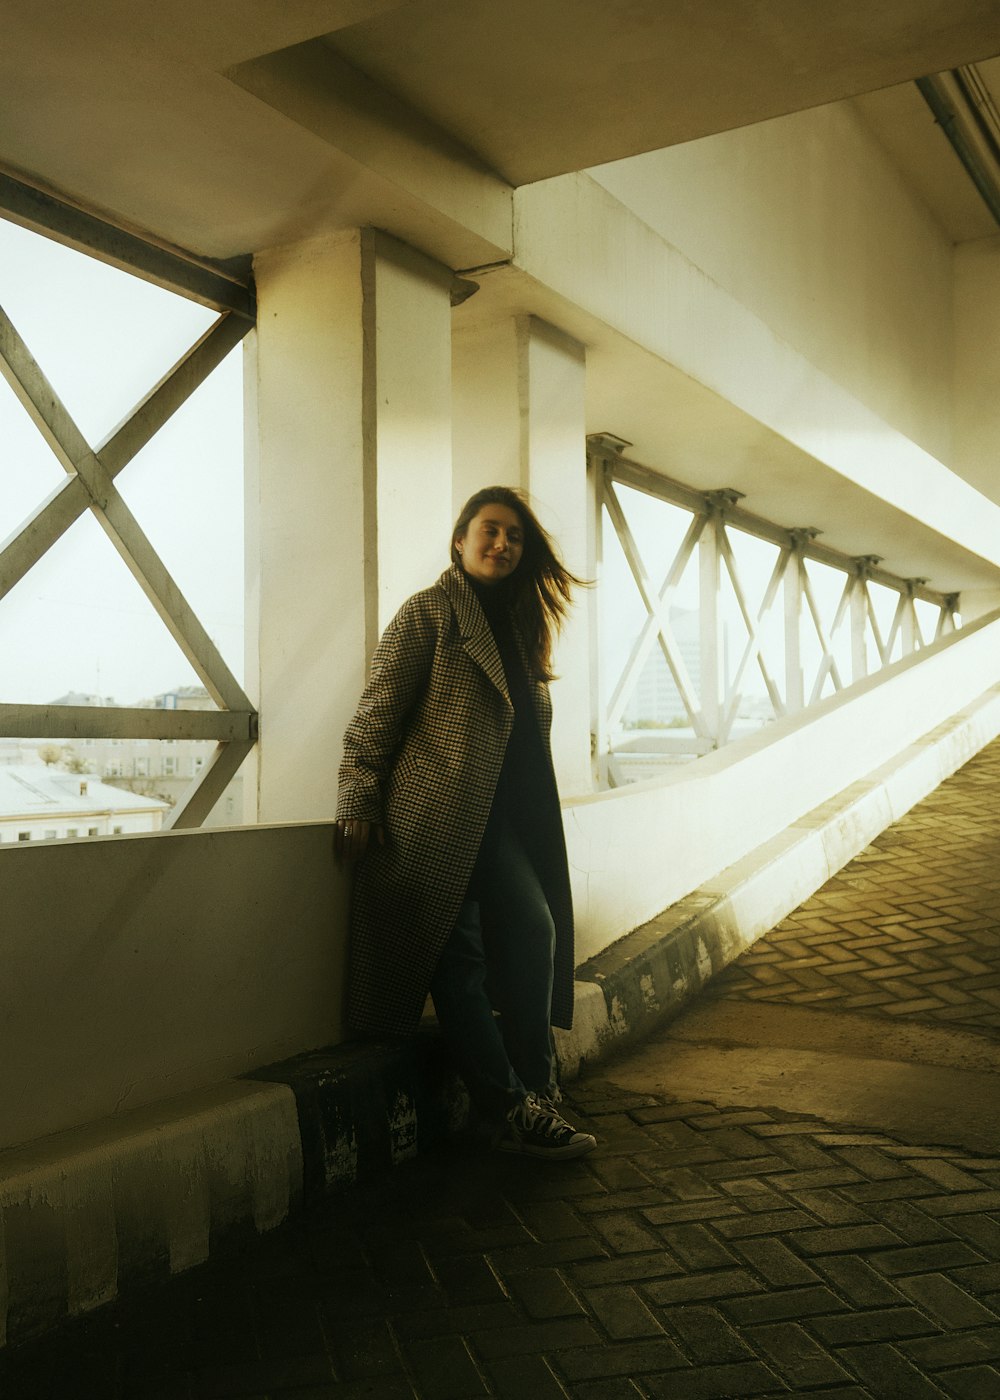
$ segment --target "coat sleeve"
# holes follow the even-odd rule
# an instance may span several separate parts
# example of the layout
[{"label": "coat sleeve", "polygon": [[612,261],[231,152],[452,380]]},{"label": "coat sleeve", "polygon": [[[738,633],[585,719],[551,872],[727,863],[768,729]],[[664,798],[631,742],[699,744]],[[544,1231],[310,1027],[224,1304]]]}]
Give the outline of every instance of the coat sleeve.
[{"label": "coat sleeve", "polygon": [[433,665],[438,631],[433,617],[417,595],[406,602],[385,630],[372,659],[370,678],[344,738],[343,758],[339,772],[337,819],[348,818],[380,823],[384,821],[384,786],[396,757],[410,712],[427,687]]}]

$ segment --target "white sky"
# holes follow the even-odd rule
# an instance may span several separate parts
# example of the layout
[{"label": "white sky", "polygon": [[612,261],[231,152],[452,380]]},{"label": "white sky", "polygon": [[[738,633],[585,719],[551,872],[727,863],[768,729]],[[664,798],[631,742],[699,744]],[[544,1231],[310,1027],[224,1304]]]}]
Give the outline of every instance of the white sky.
[{"label": "white sky", "polygon": [[[0,219],[0,302],[92,447],[104,438],[216,318],[213,312]],[[102,693],[123,704],[199,681],[92,514],[88,511],[0,604],[0,701],[46,703],[71,690]],[[238,679],[243,673],[242,355],[239,346],[117,479],[118,488]],[[0,543],[11,534],[66,475],[6,383],[0,379]]]}]

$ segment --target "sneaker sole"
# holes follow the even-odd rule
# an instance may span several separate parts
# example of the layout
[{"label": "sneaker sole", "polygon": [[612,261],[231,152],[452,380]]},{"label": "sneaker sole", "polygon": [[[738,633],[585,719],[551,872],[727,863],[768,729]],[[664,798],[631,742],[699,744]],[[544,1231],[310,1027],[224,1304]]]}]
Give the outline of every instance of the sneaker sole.
[{"label": "sneaker sole", "polygon": [[558,1147],[547,1148],[510,1140],[502,1140],[497,1144],[498,1150],[518,1155],[528,1155],[542,1159],[559,1160],[571,1160],[585,1155],[596,1148],[596,1138],[588,1137],[581,1143],[571,1143]]}]

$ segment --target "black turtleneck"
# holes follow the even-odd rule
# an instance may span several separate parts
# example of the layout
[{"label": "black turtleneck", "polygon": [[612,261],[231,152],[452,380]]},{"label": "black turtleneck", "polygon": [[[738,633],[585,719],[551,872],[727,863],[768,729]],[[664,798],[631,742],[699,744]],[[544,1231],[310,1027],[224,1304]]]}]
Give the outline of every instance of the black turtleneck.
[{"label": "black turtleneck", "polygon": [[507,746],[477,864],[477,873],[491,856],[503,824],[507,823],[516,831],[530,856],[535,856],[535,826],[538,815],[549,807],[555,794],[554,779],[539,729],[530,684],[515,637],[511,606],[511,589],[507,580],[490,586],[465,576],[476,595],[497,645],[514,713],[514,724]]}]

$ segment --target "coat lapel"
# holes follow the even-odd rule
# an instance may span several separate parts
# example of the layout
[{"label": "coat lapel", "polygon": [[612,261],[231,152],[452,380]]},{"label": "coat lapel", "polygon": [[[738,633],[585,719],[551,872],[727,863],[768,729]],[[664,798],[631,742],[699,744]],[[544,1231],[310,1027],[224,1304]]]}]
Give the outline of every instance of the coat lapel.
[{"label": "coat lapel", "polygon": [[502,662],[491,630],[474,592],[465,580],[458,566],[454,565],[440,577],[438,582],[447,595],[455,612],[464,649],[501,693],[509,706],[511,702]]}]

